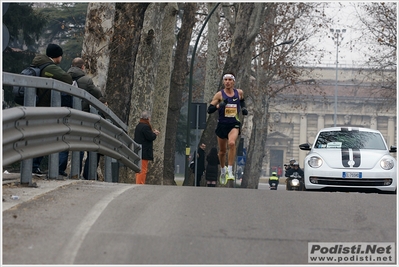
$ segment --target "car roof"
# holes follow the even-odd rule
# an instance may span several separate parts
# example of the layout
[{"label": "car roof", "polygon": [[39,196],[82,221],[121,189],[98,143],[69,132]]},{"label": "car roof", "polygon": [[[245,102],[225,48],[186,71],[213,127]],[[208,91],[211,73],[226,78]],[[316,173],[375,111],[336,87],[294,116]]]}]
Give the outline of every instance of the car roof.
[{"label": "car roof", "polygon": [[371,132],[380,133],[380,131],[373,129],[362,127],[353,127],[347,126],[349,127],[334,127],[324,128],[319,131],[319,132],[330,131],[351,131],[356,130],[360,131]]}]

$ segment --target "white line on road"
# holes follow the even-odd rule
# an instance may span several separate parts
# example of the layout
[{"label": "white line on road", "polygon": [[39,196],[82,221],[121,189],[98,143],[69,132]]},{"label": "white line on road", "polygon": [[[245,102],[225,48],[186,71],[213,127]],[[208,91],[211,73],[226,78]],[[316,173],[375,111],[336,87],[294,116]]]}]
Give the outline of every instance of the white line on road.
[{"label": "white line on road", "polygon": [[83,219],[81,223],[77,227],[76,231],[63,251],[63,253],[60,258],[60,262],[58,263],[65,264],[74,264],[75,258],[88,232],[93,225],[111,201],[120,195],[128,189],[133,188],[129,186],[124,186],[124,187],[107,195],[99,201]]}]

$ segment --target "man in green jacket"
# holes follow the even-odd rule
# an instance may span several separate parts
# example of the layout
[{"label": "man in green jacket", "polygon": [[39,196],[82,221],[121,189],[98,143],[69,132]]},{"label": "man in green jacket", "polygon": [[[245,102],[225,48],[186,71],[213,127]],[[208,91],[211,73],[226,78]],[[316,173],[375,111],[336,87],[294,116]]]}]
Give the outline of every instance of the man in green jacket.
[{"label": "man in green jacket", "polygon": [[[41,73],[41,77],[51,78],[57,80],[70,84],[72,84],[72,77],[60,67],[56,65],[61,63],[63,52],[62,48],[56,44],[48,44],[46,51],[46,55],[40,54],[36,55],[32,62],[32,65],[37,67],[47,63],[54,63],[47,66],[43,69]],[[41,96],[37,105],[38,106],[50,106],[51,102],[51,90],[47,89],[39,88],[37,90],[37,95]]]},{"label": "man in green jacket", "polygon": [[[46,55],[40,54],[36,55],[32,62],[32,65],[37,67],[47,63],[54,63],[50,64],[43,69],[41,73],[41,77],[45,77],[54,79],[70,84],[72,84],[73,81],[71,76],[61,68],[57,65],[61,63],[63,52],[62,48],[56,44],[48,44],[46,51]],[[48,107],[51,105],[51,89],[37,88],[37,95],[40,96],[39,103],[38,101],[37,106]],[[43,157],[33,158],[32,172],[39,175],[43,174],[39,167]],[[65,160],[60,157],[60,163]],[[67,176],[65,172],[60,175]]]}]

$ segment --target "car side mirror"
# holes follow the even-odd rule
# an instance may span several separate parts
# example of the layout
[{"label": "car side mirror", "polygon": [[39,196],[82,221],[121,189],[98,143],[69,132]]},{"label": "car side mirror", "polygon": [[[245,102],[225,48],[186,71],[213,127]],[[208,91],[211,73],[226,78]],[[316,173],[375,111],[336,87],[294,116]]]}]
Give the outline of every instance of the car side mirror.
[{"label": "car side mirror", "polygon": [[300,144],[299,147],[301,150],[311,150],[311,147],[309,143],[303,143],[305,144]]},{"label": "car side mirror", "polygon": [[391,146],[389,152],[393,152],[393,153],[397,152],[397,147],[395,146]]}]

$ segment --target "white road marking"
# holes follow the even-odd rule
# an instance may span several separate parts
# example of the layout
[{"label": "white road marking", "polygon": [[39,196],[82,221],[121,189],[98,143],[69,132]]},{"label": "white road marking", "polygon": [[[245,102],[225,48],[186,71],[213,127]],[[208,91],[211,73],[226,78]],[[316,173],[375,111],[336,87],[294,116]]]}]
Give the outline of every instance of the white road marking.
[{"label": "white road marking", "polygon": [[69,242],[63,250],[63,252],[60,258],[60,264],[74,264],[75,259],[78,252],[88,232],[93,225],[111,201],[120,195],[128,189],[133,188],[129,186],[126,186],[122,188],[107,195],[100,200],[82,220],[78,226],[74,234],[69,241]]}]

